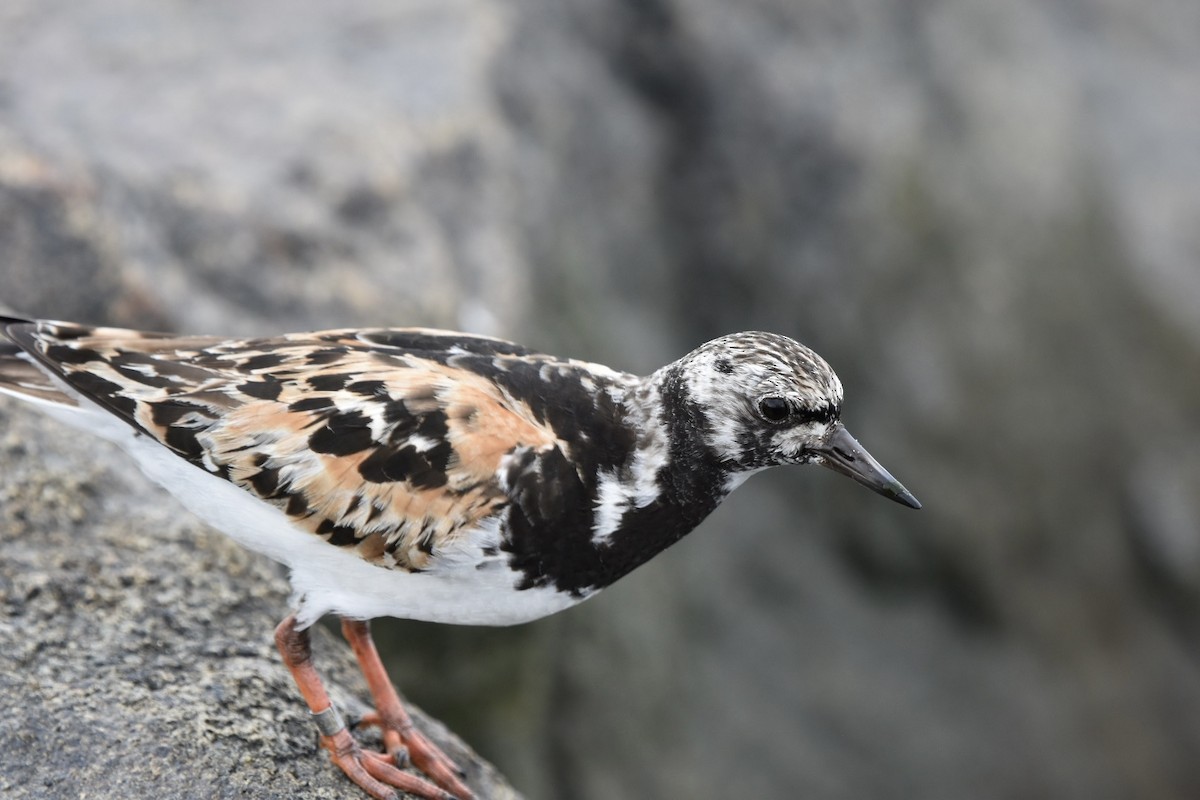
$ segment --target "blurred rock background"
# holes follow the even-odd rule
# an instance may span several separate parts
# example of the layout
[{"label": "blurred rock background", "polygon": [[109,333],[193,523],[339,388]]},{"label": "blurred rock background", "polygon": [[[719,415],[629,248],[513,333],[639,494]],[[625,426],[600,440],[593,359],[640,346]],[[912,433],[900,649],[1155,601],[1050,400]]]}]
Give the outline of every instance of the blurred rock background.
[{"label": "blurred rock background", "polygon": [[94,322],[245,335],[342,325],[429,324],[500,334],[546,349],[645,373],[715,334],[756,327],[792,334],[827,356],[846,383],[848,426],[926,505],[913,514],[818,469],[779,471],[752,480],[693,535],[588,605],[526,627],[502,631],[391,624],[393,674],[402,688],[498,763],[530,798],[1186,798],[1200,795],[1200,54],[1200,4],[1172,1],[877,2],[870,0],[379,0],[184,4],[126,0],[71,4],[9,0],[0,7],[0,300],[15,310]]}]

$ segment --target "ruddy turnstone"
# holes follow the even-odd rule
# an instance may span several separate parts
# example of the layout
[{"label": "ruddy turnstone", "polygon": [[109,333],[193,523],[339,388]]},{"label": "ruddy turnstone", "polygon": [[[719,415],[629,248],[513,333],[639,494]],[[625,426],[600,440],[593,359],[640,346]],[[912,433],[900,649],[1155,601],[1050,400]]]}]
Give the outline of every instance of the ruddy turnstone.
[{"label": "ruddy turnstone", "polygon": [[[366,621],[383,615],[449,623],[504,625],[529,621],[566,608],[598,592],[690,532],[746,477],[774,465],[817,463],[833,469],[898,502],[919,509],[919,502],[860,446],[840,422],[843,388],[831,368],[813,351],[782,335],[749,331],[716,339],[646,377],[539,353],[497,338],[426,329],[337,330],[248,340],[182,336],[0,316],[0,390],[28,401],[66,422],[115,441],[192,512],[241,543],[288,566],[294,591],[292,613],[276,628],[275,639],[335,763],[373,798],[393,798],[396,788],[424,798],[471,797],[457,768],[412,726],[374,648]],[[364,721],[382,728],[387,755],[359,747],[329,698],[311,662],[308,627],[325,613],[337,614],[365,675],[377,710]],[[400,770],[408,759],[434,783]]]}]

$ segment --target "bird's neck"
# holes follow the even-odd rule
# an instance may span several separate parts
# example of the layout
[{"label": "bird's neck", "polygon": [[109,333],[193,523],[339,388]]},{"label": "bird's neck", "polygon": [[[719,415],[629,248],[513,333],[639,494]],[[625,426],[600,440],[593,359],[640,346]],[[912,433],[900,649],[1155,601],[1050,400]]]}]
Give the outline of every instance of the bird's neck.
[{"label": "bird's neck", "polygon": [[629,423],[634,429],[649,433],[668,456],[672,468],[660,470],[659,483],[663,491],[662,502],[692,512],[684,515],[698,524],[741,480],[712,445],[710,423],[702,407],[690,393],[682,364],[677,362],[661,369],[642,380],[632,392],[626,405]]}]

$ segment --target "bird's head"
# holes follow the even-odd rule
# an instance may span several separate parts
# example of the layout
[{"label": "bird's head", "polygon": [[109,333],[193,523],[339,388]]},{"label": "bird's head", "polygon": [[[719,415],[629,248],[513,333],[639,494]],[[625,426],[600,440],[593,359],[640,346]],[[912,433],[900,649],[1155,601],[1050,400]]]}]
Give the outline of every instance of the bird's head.
[{"label": "bird's head", "polygon": [[886,497],[917,509],[921,504],[859,445],[840,422],[843,388],[832,368],[812,350],[785,336],[758,331],[727,335],[706,343],[677,362],[679,375],[689,398],[704,416],[701,434],[731,475],[746,474],[776,465],[816,463],[842,473]]}]

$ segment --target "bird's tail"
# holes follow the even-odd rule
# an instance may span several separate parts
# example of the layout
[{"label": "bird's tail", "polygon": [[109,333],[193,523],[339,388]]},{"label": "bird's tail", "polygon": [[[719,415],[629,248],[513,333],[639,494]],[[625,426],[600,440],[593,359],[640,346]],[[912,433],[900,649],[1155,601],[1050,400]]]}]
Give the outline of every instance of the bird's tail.
[{"label": "bird's tail", "polygon": [[61,390],[43,369],[37,365],[36,360],[8,337],[9,326],[33,324],[32,320],[0,314],[0,332],[5,338],[0,340],[0,393],[8,394],[30,402],[60,406],[78,406],[77,402]]}]

